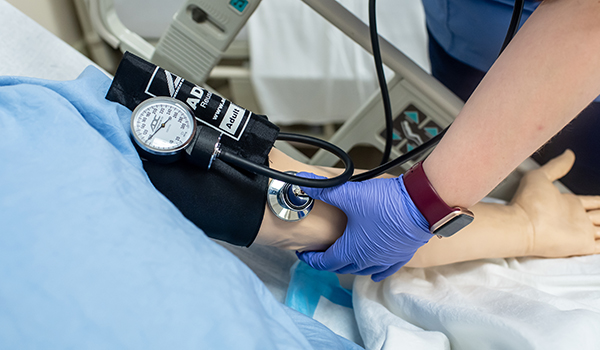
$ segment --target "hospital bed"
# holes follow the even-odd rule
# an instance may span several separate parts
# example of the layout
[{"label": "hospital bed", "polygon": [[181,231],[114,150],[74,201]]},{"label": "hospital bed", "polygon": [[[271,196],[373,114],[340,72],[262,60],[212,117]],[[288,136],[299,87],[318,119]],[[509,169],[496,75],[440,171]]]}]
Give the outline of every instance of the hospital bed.
[{"label": "hospital bed", "polygon": [[[381,96],[377,90],[368,31],[366,6],[362,0],[325,1],[305,0],[263,0],[258,7],[249,7],[243,12],[244,20],[233,14],[224,0],[213,16],[233,16],[220,19],[226,26],[225,35],[214,35],[214,26],[210,20],[199,24],[190,19],[190,8],[197,5],[212,10],[205,0],[165,2],[158,0],[149,3],[154,10],[141,12],[142,0],[78,0],[80,12],[84,11],[95,32],[114,48],[135,53],[199,84],[203,84],[209,75],[221,75],[224,67],[216,66],[211,73],[210,68],[217,64],[219,55],[227,58],[227,43],[245,42],[250,54],[249,77],[253,87],[262,112],[278,125],[299,123],[325,125],[334,122],[344,123],[328,140],[349,153],[354,147],[367,145],[383,151],[385,147],[385,124]],[[429,64],[426,55],[426,35],[423,10],[419,2],[385,0],[378,3],[380,42],[392,105],[394,139],[391,154],[392,159],[408,152],[439,133],[452,122],[462,107],[462,101],[427,73]],[[510,200],[523,173],[538,166],[533,160],[527,159],[489,195],[495,198]],[[293,158],[310,164],[334,166],[338,160],[333,154],[321,149],[309,158],[287,142],[277,141],[276,146]],[[188,58],[196,54],[206,58],[204,63],[192,63]],[[395,169],[400,172],[408,170],[415,162],[409,161]],[[234,91],[244,90],[238,82],[231,85]],[[562,192],[569,192],[562,184],[557,183]],[[190,48],[182,48],[181,42],[189,43]]]},{"label": "hospital bed", "polygon": [[[371,55],[300,0],[263,0],[224,53],[224,58],[244,59],[249,62],[240,68],[225,64],[216,66],[210,74],[211,79],[234,79],[232,86],[234,102],[253,110],[247,103],[238,79],[242,77],[251,81],[250,89],[254,90],[263,113],[269,115],[272,121],[281,125],[296,124],[320,124],[346,121],[378,89]],[[142,57],[150,58],[152,51],[138,36],[147,42],[156,44],[167,31],[176,13],[186,1],[98,0],[77,0],[81,20],[87,24],[87,37],[100,36],[108,45],[121,50],[131,50]],[[426,36],[423,10],[419,2],[385,0],[378,2],[379,33],[427,71],[429,65],[426,50]],[[367,8],[361,0],[343,0],[339,2],[363,21],[367,22]],[[207,73],[182,73],[192,79],[193,74],[202,75]],[[388,77],[392,77],[392,72],[387,70]],[[90,46],[95,44],[89,39]],[[339,52],[345,53],[341,58]],[[178,67],[171,70],[182,70]],[[312,101],[306,104],[305,99]]]},{"label": "hospital bed", "polygon": [[[312,271],[297,263],[293,253],[256,245],[246,249],[221,244],[253,270],[275,299],[300,309],[345,337],[370,349],[451,349],[511,348],[526,349],[561,348],[596,349],[600,343],[600,256],[577,257],[566,259],[491,259],[423,269],[405,268],[392,278],[380,283],[373,283],[366,277],[359,277],[353,283],[352,303],[348,304],[348,296],[343,297],[342,288],[331,274]],[[23,231],[0,232],[0,248],[6,254],[0,257],[0,343],[10,335],[19,334],[28,339],[21,348],[52,347],[64,348],[64,339],[52,338],[52,334],[75,338],[99,327],[106,327],[87,340],[89,347],[102,346],[113,335],[110,322],[119,324],[131,337],[117,342],[121,347],[144,344],[144,339],[153,337],[141,330],[148,323],[128,324],[111,318],[117,316],[127,320],[133,319],[127,314],[112,315],[104,313],[102,306],[78,297],[93,288],[106,288],[100,283],[109,278],[94,268],[94,260],[105,261],[100,255],[86,262],[92,265],[80,267],[82,272],[88,269],[99,275],[90,278],[82,274],[61,278],[58,286],[46,281],[43,273],[27,279],[26,289],[15,291],[13,281],[22,278],[10,271],[21,271],[22,266],[11,264],[23,247],[6,237],[27,236],[26,228],[45,223],[22,223]],[[56,80],[74,80],[92,62],[56,38],[2,0],[0,0],[0,75],[23,76]],[[151,261],[142,266],[154,276],[144,285],[149,288],[162,279],[167,279],[172,287],[186,287],[178,274],[165,274],[163,264]],[[5,216],[19,198],[30,195],[27,188],[6,188],[2,191],[12,196],[0,198],[0,227],[15,218]],[[60,256],[59,251],[70,249],[51,250],[53,238],[37,240],[32,264],[43,258],[50,267]],[[60,315],[69,310],[83,320],[96,320],[83,325],[70,324],[68,318],[58,318],[60,327],[44,317],[50,314]],[[46,307],[31,311],[31,318],[23,320],[21,315],[6,311],[21,303]],[[144,300],[149,305],[173,302],[168,293],[180,296],[179,291],[165,291],[161,298]],[[129,254],[112,256],[106,261],[127,267]],[[16,329],[18,324],[40,324],[44,325],[31,334],[27,328]],[[29,296],[32,289],[39,299],[9,299],[15,295]],[[61,196],[64,189],[46,188],[49,196]],[[0,167],[0,174],[19,172],[20,168]],[[176,327],[166,324],[161,325],[163,330],[181,328],[176,319],[170,319]],[[194,334],[175,334],[167,339],[186,339]],[[36,159],[24,159],[23,168],[31,167]],[[52,269],[43,272],[49,276],[62,276]],[[67,262],[61,268],[67,273],[74,268]],[[87,286],[77,285],[78,278],[90,282]],[[167,240],[161,243],[166,250],[173,248]],[[132,301],[123,300],[121,306],[125,310]],[[102,201],[103,193],[94,193],[97,201]],[[194,297],[180,299],[193,304]],[[35,339],[43,334],[42,343],[35,343]],[[101,294],[112,295],[110,290],[101,290]],[[145,344],[144,348],[161,346],[156,344]],[[75,238],[72,245],[84,244]],[[42,149],[47,145],[28,145]],[[128,295],[127,289],[120,289],[121,294]],[[182,239],[180,235],[174,235],[173,240]],[[60,123],[56,123],[56,131],[61,129]],[[58,237],[59,232],[47,232]],[[54,294],[57,289],[65,294]]]}]

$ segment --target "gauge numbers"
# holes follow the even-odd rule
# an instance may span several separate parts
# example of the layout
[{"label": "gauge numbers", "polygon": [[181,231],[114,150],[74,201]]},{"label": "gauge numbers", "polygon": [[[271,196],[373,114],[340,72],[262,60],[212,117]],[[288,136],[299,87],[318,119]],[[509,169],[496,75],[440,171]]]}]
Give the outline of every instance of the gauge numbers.
[{"label": "gauge numbers", "polygon": [[132,115],[131,127],[135,142],[145,151],[155,155],[170,155],[178,153],[186,147],[192,141],[196,127],[194,118],[188,107],[182,102],[173,98],[163,97],[155,97],[147,100],[141,103],[134,111]]}]

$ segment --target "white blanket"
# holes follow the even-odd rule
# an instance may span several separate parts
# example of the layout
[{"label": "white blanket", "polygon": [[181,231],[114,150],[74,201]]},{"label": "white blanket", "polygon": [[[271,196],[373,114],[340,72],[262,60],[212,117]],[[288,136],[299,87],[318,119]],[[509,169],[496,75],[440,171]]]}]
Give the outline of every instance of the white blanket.
[{"label": "white blanket", "polygon": [[367,277],[357,278],[354,284],[353,300],[356,317],[362,338],[367,349],[526,349],[598,349],[600,345],[600,255],[562,259],[538,259],[532,258],[483,260],[423,269],[404,268],[393,276],[380,283],[374,283]]}]

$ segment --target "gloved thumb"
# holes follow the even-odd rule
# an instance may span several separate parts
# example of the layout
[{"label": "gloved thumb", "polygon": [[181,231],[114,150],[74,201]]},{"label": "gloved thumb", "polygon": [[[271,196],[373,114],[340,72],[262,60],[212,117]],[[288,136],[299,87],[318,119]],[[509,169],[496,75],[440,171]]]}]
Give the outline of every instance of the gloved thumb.
[{"label": "gloved thumb", "polygon": [[405,265],[408,261],[401,261],[391,266],[387,269],[379,273],[373,274],[370,278],[375,282],[379,282],[390,276],[398,271],[401,267]]},{"label": "gloved thumb", "polygon": [[[347,183],[342,185],[333,187],[325,188],[313,188],[309,187],[301,186],[301,189],[307,194],[314,199],[319,200],[343,210],[348,201],[344,195],[340,195],[339,191],[349,184]],[[313,179],[326,179],[326,177],[320,176],[312,173],[304,172],[298,172],[297,176]]]},{"label": "gloved thumb", "polygon": [[[308,195],[314,199],[320,199],[322,191],[325,189],[321,188],[316,188],[301,186],[301,189]],[[296,176],[311,179],[326,179],[326,177],[317,175],[313,173],[305,172],[300,172],[296,174]]]},{"label": "gloved thumb", "polygon": [[[356,189],[355,184],[351,182],[346,183],[338,186],[326,188],[313,188],[301,186],[301,189],[311,197],[316,200],[320,200],[326,203],[334,206],[344,211],[352,201],[349,201],[348,193],[349,189]],[[314,179],[323,179],[327,178],[312,173],[302,172],[298,172],[297,176]]]},{"label": "gloved thumb", "polygon": [[[334,251],[333,246],[328,248],[325,252],[310,251],[300,252],[296,252],[297,257],[302,261],[306,263],[313,268],[317,270],[331,271],[332,272],[340,269],[350,264],[350,262],[346,262],[336,258]],[[339,243],[335,241],[334,245]]]}]

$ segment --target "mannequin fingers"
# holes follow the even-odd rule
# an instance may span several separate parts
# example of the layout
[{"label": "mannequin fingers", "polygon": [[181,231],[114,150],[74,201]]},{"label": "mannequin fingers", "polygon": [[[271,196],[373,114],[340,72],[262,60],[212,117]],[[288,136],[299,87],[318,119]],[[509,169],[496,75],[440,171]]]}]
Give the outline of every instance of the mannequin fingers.
[{"label": "mannequin fingers", "polygon": [[596,239],[595,241],[594,254],[600,254],[600,240]]},{"label": "mannequin fingers", "polygon": [[600,226],[600,210],[591,210],[593,211],[588,211],[587,214],[592,223],[596,226]]},{"label": "mannequin fingers", "polygon": [[584,195],[579,195],[578,198],[580,199],[581,203],[586,210],[599,209],[600,209],[600,196]]},{"label": "mannequin fingers", "polygon": [[540,169],[546,176],[550,181],[554,181],[561,178],[567,174],[570,170],[575,160],[575,156],[573,152],[568,148],[563,154],[552,159],[545,164]]},{"label": "mannequin fingers", "polygon": [[600,227],[597,227],[595,233],[595,239],[596,241],[600,240]]}]

